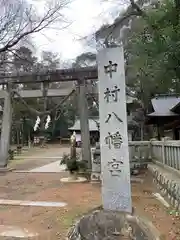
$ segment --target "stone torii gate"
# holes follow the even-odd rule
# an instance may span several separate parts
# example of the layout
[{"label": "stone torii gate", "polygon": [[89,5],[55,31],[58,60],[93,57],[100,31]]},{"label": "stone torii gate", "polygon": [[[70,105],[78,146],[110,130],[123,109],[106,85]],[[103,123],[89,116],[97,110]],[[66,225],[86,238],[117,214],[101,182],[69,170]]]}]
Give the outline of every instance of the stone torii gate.
[{"label": "stone torii gate", "polygon": [[[0,85],[5,85],[7,86],[5,90],[0,90],[0,98],[4,100],[4,105],[2,123],[1,131],[0,148],[0,169],[6,169],[8,162],[8,154],[10,143],[10,137],[12,118],[12,113],[11,92],[13,88],[13,85],[17,84],[40,83],[44,86],[48,86],[51,82],[77,82],[78,86],[79,103],[80,115],[81,133],[82,141],[82,156],[83,160],[87,161],[89,170],[91,167],[91,159],[90,138],[89,133],[88,110],[86,96],[87,91],[86,90],[87,85],[86,82],[88,80],[96,80],[98,77],[98,72],[96,67],[76,68],[67,69],[63,69],[52,71],[43,72],[27,73],[12,74],[4,75],[0,75]],[[45,96],[42,90],[21,90],[17,93],[23,98],[30,98],[35,97],[37,98]],[[46,97],[67,96],[73,89],[63,89],[46,89]]]}]

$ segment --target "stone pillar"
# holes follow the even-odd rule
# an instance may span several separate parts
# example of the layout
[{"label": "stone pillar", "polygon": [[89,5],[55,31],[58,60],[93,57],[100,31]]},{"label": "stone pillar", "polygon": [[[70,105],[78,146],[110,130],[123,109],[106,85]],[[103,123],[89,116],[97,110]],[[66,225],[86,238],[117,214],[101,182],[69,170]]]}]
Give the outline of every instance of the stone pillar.
[{"label": "stone pillar", "polygon": [[100,135],[101,160],[102,180],[102,198],[103,208],[106,210],[126,212],[132,213],[131,189],[130,174],[129,152],[128,145],[127,120],[126,101],[125,83],[124,62],[124,56],[123,47],[112,48],[108,48],[100,50],[97,56],[98,68],[99,90]]},{"label": "stone pillar", "polygon": [[70,140],[70,147],[71,145],[70,150],[70,158],[76,160],[76,136],[75,132],[74,132],[71,137]]},{"label": "stone pillar", "polygon": [[93,182],[97,182],[101,181],[101,162],[100,149],[100,145],[98,142],[96,145],[96,148],[94,148],[91,150],[92,166],[91,181]]},{"label": "stone pillar", "polygon": [[1,132],[0,149],[0,168],[7,167],[8,161],[8,153],[10,146],[10,135],[11,131],[12,115],[12,107],[11,100],[10,89],[7,89],[4,100],[4,105],[2,123]]},{"label": "stone pillar", "polygon": [[165,155],[165,141],[163,138],[161,145],[162,143],[161,147],[162,145],[162,150],[161,148],[162,152],[162,162],[165,166],[166,162]]},{"label": "stone pillar", "polygon": [[88,112],[88,106],[86,96],[86,85],[85,81],[81,80],[83,81],[79,81],[79,108],[80,120],[81,134],[82,152],[82,160],[86,161],[88,165],[88,170],[91,171],[91,156],[90,137],[89,129]]},{"label": "stone pillar", "polygon": [[48,110],[47,109],[48,101],[48,96],[47,98],[48,93],[49,83],[44,82],[42,83],[41,84],[41,90],[43,94],[44,102],[44,111]]}]

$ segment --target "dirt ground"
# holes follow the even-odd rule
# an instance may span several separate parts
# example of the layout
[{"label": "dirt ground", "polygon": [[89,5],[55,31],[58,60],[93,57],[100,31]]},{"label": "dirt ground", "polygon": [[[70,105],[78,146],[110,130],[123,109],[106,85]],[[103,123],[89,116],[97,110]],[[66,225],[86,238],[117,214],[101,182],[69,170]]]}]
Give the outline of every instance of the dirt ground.
[{"label": "dirt ground", "polygon": [[[59,208],[53,207],[34,207],[8,206],[0,205],[0,225],[11,225],[25,228],[34,233],[38,233],[40,236],[36,239],[51,240],[59,239],[65,240],[68,229],[77,219],[85,213],[101,205],[101,190],[99,184],[84,183],[82,184],[62,184],[59,179],[67,175],[67,173],[44,173],[40,174],[36,173],[19,173],[11,172],[0,176],[0,199],[19,200],[50,201],[64,202],[68,203],[66,207]],[[151,176],[147,173],[141,178],[145,179],[143,183],[132,183],[132,194],[133,206],[136,214],[143,217],[152,222],[155,226],[164,236],[163,240],[176,240],[180,239],[180,218],[169,214],[171,209],[167,209],[157,200],[153,197],[152,193],[158,192],[153,184]],[[45,164],[41,158],[41,160],[37,159],[33,160],[26,159],[19,163],[13,165],[22,169],[30,168]],[[64,149],[54,148],[50,154],[54,156],[58,154],[61,155],[64,151]],[[46,156],[46,150],[44,150],[44,156]],[[42,150],[41,152],[39,156],[42,156]]]},{"label": "dirt ground", "polygon": [[179,240],[180,238],[180,220],[179,216],[171,215],[171,211],[173,210],[171,207],[168,209],[161,204],[153,195],[153,193],[158,192],[154,183],[153,183],[151,175],[148,173],[143,177],[145,181],[143,184],[133,184],[132,187],[132,193],[133,205],[135,209],[135,214],[136,214],[145,218],[153,223],[153,224],[159,231],[162,235],[162,240]]},{"label": "dirt ground", "polygon": [[[63,176],[59,174],[40,174],[32,173],[24,174],[10,173],[0,177],[0,198],[24,200],[49,201],[59,201],[66,202],[68,206],[60,208],[38,207],[0,206],[0,224],[7,225],[12,225],[26,228],[30,231],[40,234],[38,239],[65,239],[68,229],[77,218],[94,208],[98,207],[101,203],[100,185],[88,183],[80,184],[64,184],[60,183],[60,178]],[[180,239],[180,219],[170,215],[168,210],[163,207],[160,202],[155,199],[151,194],[156,191],[153,186],[151,177],[146,174],[144,183],[136,183],[132,184],[132,193],[133,205],[135,209],[135,214],[146,218],[154,224],[160,232],[164,234],[164,239],[171,240],[176,240]]]},{"label": "dirt ground", "polygon": [[87,183],[81,184],[61,184],[59,174],[18,174],[12,173],[5,176],[1,176],[0,187],[0,194],[1,198],[26,200],[47,201],[57,201],[66,202],[67,206],[62,208],[32,207],[12,207],[8,206],[0,207],[0,224],[7,225],[12,225],[19,226],[33,232],[38,232],[41,236],[37,239],[65,239],[66,234],[69,227],[76,218],[91,209],[100,205],[101,201],[100,190],[99,186]]}]

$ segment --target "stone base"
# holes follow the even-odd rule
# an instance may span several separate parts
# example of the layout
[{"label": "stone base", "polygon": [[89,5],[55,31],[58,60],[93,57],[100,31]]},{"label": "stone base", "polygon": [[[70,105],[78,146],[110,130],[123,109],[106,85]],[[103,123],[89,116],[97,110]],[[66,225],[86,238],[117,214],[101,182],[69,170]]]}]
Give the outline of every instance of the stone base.
[{"label": "stone base", "polygon": [[95,183],[98,182],[98,183],[101,182],[101,174],[99,173],[91,173],[91,182]]},{"label": "stone base", "polygon": [[98,240],[107,239],[112,240],[129,239],[154,240],[154,239],[159,240],[161,239],[161,235],[151,222],[146,221],[146,220],[139,217],[130,215],[122,212],[117,212],[101,210],[97,210],[90,213],[82,217],[70,230],[68,234],[68,240],[84,240],[82,239],[90,240],[94,239]]},{"label": "stone base", "polygon": [[76,178],[66,177],[68,178],[64,178],[60,179],[61,182],[66,183],[82,183],[87,181],[87,179],[83,177],[78,177],[75,179]]},{"label": "stone base", "polygon": [[144,181],[144,179],[136,177],[131,177],[131,183],[143,183]]},{"label": "stone base", "polygon": [[[101,174],[99,173],[91,173],[91,182],[94,183],[101,183]],[[139,177],[131,176],[131,183],[143,183],[144,180],[143,179]]]}]

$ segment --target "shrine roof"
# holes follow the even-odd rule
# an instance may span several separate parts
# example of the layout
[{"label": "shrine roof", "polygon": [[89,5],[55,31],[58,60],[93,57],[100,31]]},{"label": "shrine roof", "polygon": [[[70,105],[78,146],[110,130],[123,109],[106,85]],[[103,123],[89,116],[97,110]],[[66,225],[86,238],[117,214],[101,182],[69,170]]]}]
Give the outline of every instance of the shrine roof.
[{"label": "shrine roof", "polygon": [[172,111],[179,114],[180,112],[180,102],[179,102],[174,106],[173,107],[171,110]]},{"label": "shrine roof", "polygon": [[161,117],[176,116],[180,114],[177,114],[171,111],[166,111],[168,112],[154,112],[147,115],[149,117]]},{"label": "shrine roof", "polygon": [[178,114],[173,111],[173,109],[176,105],[180,103],[180,98],[179,96],[169,95],[159,95],[161,96],[157,96],[151,100],[152,106],[154,110],[155,111],[147,115],[149,117],[170,116],[177,116]]},{"label": "shrine roof", "polygon": [[[89,119],[89,131],[98,131],[98,128],[97,123],[99,123],[99,119]],[[75,122],[75,124],[70,128],[69,129],[69,130],[76,131],[80,131],[81,129],[80,125],[80,121],[78,118]]]},{"label": "shrine roof", "polygon": [[[93,119],[89,119],[89,131],[99,131],[98,128],[97,124],[99,124],[99,118],[91,118]],[[131,116],[127,116],[128,125],[128,129],[131,129],[137,126],[138,126],[137,122],[133,120],[133,117]],[[80,121],[78,118],[75,122],[75,124],[71,127],[68,129],[71,131],[79,131],[81,130],[80,125]]]}]

